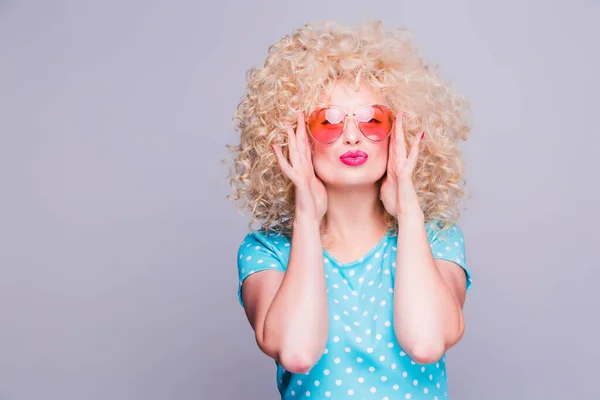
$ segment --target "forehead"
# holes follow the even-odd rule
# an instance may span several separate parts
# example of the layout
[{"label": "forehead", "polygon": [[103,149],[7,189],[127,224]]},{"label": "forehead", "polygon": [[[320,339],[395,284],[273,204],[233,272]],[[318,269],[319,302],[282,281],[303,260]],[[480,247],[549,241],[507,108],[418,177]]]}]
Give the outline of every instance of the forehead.
[{"label": "forehead", "polygon": [[363,83],[358,87],[341,82],[337,82],[329,94],[323,94],[319,100],[319,106],[334,106],[342,108],[347,111],[351,111],[361,106],[368,104],[386,104],[383,94],[376,92],[369,84]]}]

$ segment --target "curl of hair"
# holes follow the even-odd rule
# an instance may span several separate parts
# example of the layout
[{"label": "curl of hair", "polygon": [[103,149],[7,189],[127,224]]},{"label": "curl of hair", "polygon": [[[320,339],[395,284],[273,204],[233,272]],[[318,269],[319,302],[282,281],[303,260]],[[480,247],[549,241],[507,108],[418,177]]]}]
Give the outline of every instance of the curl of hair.
[{"label": "curl of hair", "polygon": [[[369,21],[356,28],[350,28],[335,22],[319,22],[307,24],[269,47],[268,55],[262,68],[251,68],[247,73],[247,90],[237,107],[233,120],[234,129],[240,132],[240,145],[228,146],[233,161],[228,178],[234,194],[227,197],[251,213],[250,225],[258,223],[262,229],[290,235],[294,216],[294,188],[291,182],[280,169],[270,144],[280,144],[287,158],[285,121],[295,124],[297,112],[308,112],[322,104],[323,94],[330,93],[336,82],[340,81],[358,86],[365,81],[373,90],[384,95],[388,105],[396,112],[403,111],[403,123],[407,149],[414,135],[426,132],[426,140],[422,141],[418,162],[414,172],[415,186],[426,220],[438,220],[442,229],[450,226],[459,218],[461,201],[465,198],[462,155],[458,147],[458,140],[466,140],[470,129],[466,116],[469,105],[462,95],[456,92],[450,84],[439,79],[436,68],[425,63],[412,42],[410,33],[402,28],[385,32],[380,21]],[[386,225],[392,232],[397,228],[396,218],[386,214]]]}]

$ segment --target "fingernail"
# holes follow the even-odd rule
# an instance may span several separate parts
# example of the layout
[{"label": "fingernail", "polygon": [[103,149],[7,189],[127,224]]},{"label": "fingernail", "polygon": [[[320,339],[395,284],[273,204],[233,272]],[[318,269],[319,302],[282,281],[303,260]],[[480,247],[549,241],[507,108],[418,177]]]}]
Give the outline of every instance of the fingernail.
[{"label": "fingernail", "polygon": [[273,151],[274,151],[274,146],[272,143],[270,146]]},{"label": "fingernail", "polygon": [[422,132],[421,139],[425,136],[425,132]]}]

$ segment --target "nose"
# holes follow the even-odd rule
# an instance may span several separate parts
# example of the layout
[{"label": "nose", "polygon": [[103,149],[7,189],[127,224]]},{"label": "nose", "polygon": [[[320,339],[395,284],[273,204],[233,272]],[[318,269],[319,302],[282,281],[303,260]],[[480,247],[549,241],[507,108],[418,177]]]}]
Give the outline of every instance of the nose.
[{"label": "nose", "polygon": [[358,128],[355,120],[350,120],[355,118],[354,114],[349,114],[347,117],[346,125],[345,129],[343,133],[343,139],[345,144],[351,145],[355,145],[360,143],[362,135]]}]

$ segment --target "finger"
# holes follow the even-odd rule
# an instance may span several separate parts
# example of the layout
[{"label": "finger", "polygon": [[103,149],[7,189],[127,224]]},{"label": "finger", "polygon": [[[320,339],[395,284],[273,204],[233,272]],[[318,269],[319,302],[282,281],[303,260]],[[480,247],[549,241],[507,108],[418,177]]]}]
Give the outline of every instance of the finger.
[{"label": "finger", "polygon": [[270,145],[273,150],[278,160],[278,161],[280,168],[285,175],[293,181],[294,171],[287,160],[283,154],[279,145]]},{"label": "finger", "polygon": [[406,146],[404,133],[403,126],[403,116],[405,115],[401,111],[396,118],[395,141],[394,139],[395,145],[395,156],[397,161],[403,162],[406,158]]},{"label": "finger", "polygon": [[411,171],[415,168],[419,153],[420,147],[420,143],[426,133],[422,132],[421,133],[417,133],[413,139],[411,148],[407,161],[408,167],[409,167]]},{"label": "finger", "polygon": [[298,152],[301,158],[306,159],[307,153],[306,155],[307,149],[307,139],[306,134],[304,117],[303,113],[299,112],[297,114],[297,121],[296,136]]},{"label": "finger", "polygon": [[312,158],[313,147],[313,143],[308,133],[306,128],[305,119],[303,118],[304,129],[306,141],[306,158],[309,160],[313,159]]},{"label": "finger", "polygon": [[306,159],[312,166],[312,159],[313,145],[311,141],[307,137],[307,146]]},{"label": "finger", "polygon": [[395,166],[396,149],[395,140],[396,134],[394,130],[391,137],[389,142],[388,155],[388,161],[387,170],[392,172]]},{"label": "finger", "polygon": [[290,123],[286,123],[286,129],[288,138],[288,142],[289,156],[292,166],[298,166],[301,161],[299,154],[298,155],[297,140],[296,135]]}]

